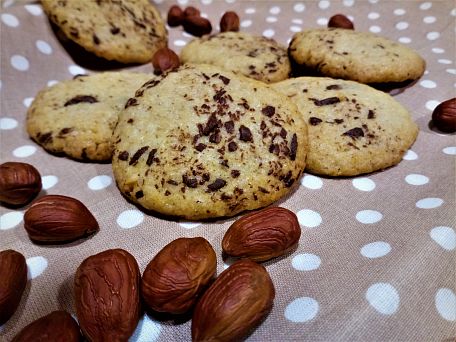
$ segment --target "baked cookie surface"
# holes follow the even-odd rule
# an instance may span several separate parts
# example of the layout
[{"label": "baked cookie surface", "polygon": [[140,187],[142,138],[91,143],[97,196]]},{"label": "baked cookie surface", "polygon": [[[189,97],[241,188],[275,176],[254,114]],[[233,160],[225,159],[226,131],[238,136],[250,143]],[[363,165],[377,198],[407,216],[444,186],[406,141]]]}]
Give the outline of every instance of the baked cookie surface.
[{"label": "baked cookie surface", "polygon": [[26,123],[27,131],[31,138],[48,151],[54,153],[63,153],[73,158],[82,160],[105,161],[111,159],[112,152],[111,139],[113,130],[118,118],[118,114],[128,100],[141,85],[155,77],[154,75],[128,72],[107,72],[88,76],[82,75],[70,80],[61,82],[51,87],[45,88],[38,93],[28,110]]},{"label": "baked cookie surface", "polygon": [[284,96],[263,83],[240,76],[211,65],[186,65],[147,83],[139,89],[121,113],[113,137],[115,148],[112,165],[115,178],[120,191],[135,202],[146,208],[163,214],[191,219],[199,219],[234,215],[239,212],[266,206],[282,197],[291,190],[304,170],[307,147],[307,127],[295,105]]},{"label": "baked cookie surface", "polygon": [[167,45],[167,34],[165,25],[157,9],[147,0],[41,0],[42,6],[48,16],[63,32],[69,38],[87,50],[100,57],[125,63],[146,63],[150,61],[157,50]]},{"label": "baked cookie surface", "polygon": [[266,83],[271,83],[287,79],[291,70],[286,48],[280,45],[273,40],[265,37],[256,36],[243,32],[225,32],[218,34],[195,39],[188,43],[182,50],[180,56],[183,63],[206,63],[220,67]]},{"label": "baked cookie surface", "polygon": [[313,29],[300,32],[295,34],[289,46],[289,55],[297,64],[319,72],[325,76],[353,80],[363,83],[376,83],[399,82],[418,79],[425,71],[425,61],[413,50],[403,45],[373,34],[344,29],[327,28],[325,29]]},{"label": "baked cookie surface", "polygon": [[273,88],[285,94],[296,104],[302,116],[308,124],[309,149],[306,162],[306,170],[312,173],[331,176],[353,176],[380,170],[399,163],[405,153],[415,140],[418,133],[418,128],[405,108],[389,95],[363,84],[357,82],[315,77],[299,77],[274,84]]}]

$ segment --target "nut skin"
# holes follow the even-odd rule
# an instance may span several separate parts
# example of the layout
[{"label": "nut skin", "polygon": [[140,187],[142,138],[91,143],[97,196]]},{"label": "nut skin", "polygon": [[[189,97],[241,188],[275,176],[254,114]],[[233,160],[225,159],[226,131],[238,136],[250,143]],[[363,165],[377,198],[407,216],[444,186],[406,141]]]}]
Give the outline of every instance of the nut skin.
[{"label": "nut skin", "polygon": [[134,257],[126,251],[121,249],[111,249],[86,258],[77,269],[74,282],[74,296],[77,315],[81,329],[84,335],[92,342],[101,341],[127,341],[134,331],[140,318],[140,297],[139,293],[140,273],[138,265]]},{"label": "nut skin", "polygon": [[22,254],[13,250],[0,251],[0,325],[5,324],[14,313],[18,307],[27,283],[27,267],[25,258]]},{"label": "nut skin", "polygon": [[456,132],[456,98],[452,98],[441,103],[435,108],[432,114],[432,121],[435,127],[437,127],[441,131],[447,133],[451,133]]},{"label": "nut skin", "polygon": [[242,339],[266,317],[272,306],[275,295],[275,290],[271,278],[264,267],[250,260],[238,260],[222,273],[204,294],[195,307],[192,320],[192,341],[237,341]]},{"label": "nut skin", "polygon": [[14,206],[22,206],[30,202],[35,197],[36,197],[42,188],[42,184],[41,177],[37,169],[30,164],[17,162],[7,162],[0,165],[0,201]]},{"label": "nut skin", "polygon": [[178,55],[172,50],[168,48],[162,48],[155,53],[153,57],[152,62],[154,69],[155,74],[159,75],[168,70],[172,70],[178,68],[180,65],[180,61]]},{"label": "nut skin", "polygon": [[182,314],[188,311],[195,303],[201,293],[207,286],[215,275],[216,271],[216,254],[209,242],[200,236],[193,238],[179,238],[166,245],[152,260],[146,268],[143,274],[141,284],[141,293],[145,303],[152,309],[159,312],[164,312],[174,314]]},{"label": "nut skin", "polygon": [[190,17],[195,16],[199,17],[200,15],[200,11],[196,8],[192,6],[187,6],[189,7],[186,7],[183,13],[184,17]]},{"label": "nut skin", "polygon": [[354,26],[352,22],[344,15],[340,14],[336,14],[329,19],[328,23],[328,27],[333,28],[338,28],[349,29],[354,30]]},{"label": "nut skin", "polygon": [[205,18],[198,16],[189,16],[191,17],[186,17],[183,24],[184,30],[188,33],[198,37],[208,34],[212,31],[212,26],[209,20]]},{"label": "nut skin", "polygon": [[170,8],[167,15],[167,22],[170,27],[176,27],[182,25],[184,18],[184,13],[182,9],[178,6],[174,5],[170,7]]},{"label": "nut skin", "polygon": [[99,230],[99,226],[95,218],[83,203],[76,199],[70,197],[58,195],[47,195],[34,202],[24,215],[24,227],[32,241],[39,243],[60,243],[72,241],[83,237],[93,233]]},{"label": "nut skin", "polygon": [[248,258],[259,263],[285,254],[292,249],[298,244],[301,233],[301,229],[296,215],[291,211],[287,209],[279,207],[272,207],[245,215],[231,225],[225,234],[222,241],[222,249],[225,254],[233,257],[244,258]]},{"label": "nut skin", "polygon": [[28,325],[19,332],[12,341],[15,342],[30,342],[28,341],[45,342],[49,341],[58,342],[75,342],[83,340],[79,327],[77,323],[70,314],[65,311],[54,311],[49,314],[38,319]]},{"label": "nut skin", "polygon": [[220,31],[223,32],[227,32],[231,31],[235,32],[239,31],[240,24],[240,20],[239,17],[236,12],[230,11],[226,12],[225,12],[221,19],[220,24]]}]

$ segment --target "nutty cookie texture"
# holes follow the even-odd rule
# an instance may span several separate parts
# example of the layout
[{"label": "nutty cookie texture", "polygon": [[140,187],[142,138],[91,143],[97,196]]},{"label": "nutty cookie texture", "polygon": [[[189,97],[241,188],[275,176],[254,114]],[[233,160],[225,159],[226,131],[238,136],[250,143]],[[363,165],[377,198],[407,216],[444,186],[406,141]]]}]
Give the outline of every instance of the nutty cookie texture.
[{"label": "nutty cookie texture", "polygon": [[265,37],[256,36],[243,32],[225,32],[193,40],[182,49],[180,57],[183,63],[205,63],[221,67],[227,70],[267,83],[277,82],[288,78],[291,68],[286,48],[280,45],[273,40]]},{"label": "nutty cookie texture", "polygon": [[285,94],[296,104],[302,116],[308,124],[309,146],[306,163],[306,170],[311,173],[332,176],[353,176],[383,169],[394,165],[400,162],[402,157],[415,140],[418,133],[418,128],[405,108],[389,95],[363,84],[357,82],[315,77],[302,77],[273,84],[273,88]]},{"label": "nutty cookie texture", "polygon": [[127,72],[106,72],[89,76],[85,75],[76,76],[73,80],[68,80],[42,90],[38,93],[27,112],[26,127],[30,137],[48,151],[54,153],[62,153],[76,159],[98,161],[107,161],[111,159],[112,151],[111,138],[113,130],[118,118],[118,114],[134,91],[155,75]]},{"label": "nutty cookie texture", "polygon": [[259,208],[270,204],[287,194],[297,182],[304,169],[307,149],[307,126],[295,105],[284,96],[263,83],[243,77],[214,66],[201,64],[183,66],[143,85],[128,102],[119,117],[119,121],[113,135],[115,150],[113,156],[113,172],[120,191],[133,201],[148,209],[164,214],[194,220],[214,217],[231,216],[242,211]]},{"label": "nutty cookie texture", "polygon": [[157,9],[147,0],[42,0],[41,3],[50,20],[60,28],[67,37],[94,54],[109,60],[114,60],[124,63],[146,63],[150,61],[156,51],[167,46],[167,32],[163,21]]},{"label": "nutty cookie texture", "polygon": [[373,34],[338,28],[326,28],[324,29],[310,29],[295,34],[290,43],[288,51],[291,59],[299,65],[315,70],[325,76],[340,78],[357,81],[363,83],[376,83],[401,82],[418,79],[425,71],[425,61],[413,50],[403,45]]}]

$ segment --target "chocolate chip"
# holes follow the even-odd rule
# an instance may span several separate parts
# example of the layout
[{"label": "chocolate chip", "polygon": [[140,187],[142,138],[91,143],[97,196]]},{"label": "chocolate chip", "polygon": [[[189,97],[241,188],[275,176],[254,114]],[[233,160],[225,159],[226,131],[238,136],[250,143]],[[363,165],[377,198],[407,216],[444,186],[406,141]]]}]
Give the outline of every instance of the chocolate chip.
[{"label": "chocolate chip", "polygon": [[316,117],[310,117],[309,120],[309,124],[313,126],[315,126],[321,123],[322,121],[322,120]]},{"label": "chocolate chip", "polygon": [[135,153],[131,159],[129,163],[129,165],[136,165],[139,159],[142,155],[143,154],[148,150],[149,146],[145,146],[136,151]]},{"label": "chocolate chip", "polygon": [[129,156],[129,153],[126,151],[124,151],[120,153],[119,152],[118,159],[124,161],[128,160]]},{"label": "chocolate chip", "polygon": [[228,150],[231,152],[233,152],[237,150],[238,148],[238,144],[237,146],[236,142],[233,141],[229,143],[228,146]]},{"label": "chocolate chip", "polygon": [[127,120],[127,123],[132,123],[135,121],[131,118]]},{"label": "chocolate chip", "polygon": [[187,186],[191,188],[196,188],[198,184],[197,179],[195,178],[190,178],[186,175],[182,175],[183,183]]},{"label": "chocolate chip", "polygon": [[52,132],[47,132],[49,133],[41,134],[37,135],[38,139],[38,141],[42,144],[46,144],[52,142]]},{"label": "chocolate chip", "polygon": [[208,146],[202,143],[199,143],[199,144],[195,146],[195,149],[200,152],[201,152]]},{"label": "chocolate chip", "polygon": [[263,193],[269,194],[270,192],[264,188],[262,187],[258,187],[258,190]]},{"label": "chocolate chip", "polygon": [[337,124],[340,124],[344,122],[344,120],[342,119],[336,119],[333,121]]},{"label": "chocolate chip", "polygon": [[287,131],[283,128],[282,128],[279,134],[280,134],[280,136],[284,139],[286,139],[287,135]]},{"label": "chocolate chip", "polygon": [[240,129],[239,127],[240,139],[242,141],[249,142],[253,142],[253,139],[252,134],[249,128],[243,125],[241,125]]},{"label": "chocolate chip", "polygon": [[231,175],[233,178],[237,178],[240,174],[240,171],[238,170],[231,170]]},{"label": "chocolate chip", "polygon": [[98,45],[100,44],[100,40],[95,33],[94,35],[93,33],[93,40],[94,44]]},{"label": "chocolate chip", "polygon": [[124,109],[125,107],[125,109],[131,106],[137,106],[138,104],[137,100],[134,98],[129,98],[125,105]]},{"label": "chocolate chip", "polygon": [[153,163],[157,149],[152,149],[149,153],[146,163],[149,167]]},{"label": "chocolate chip", "polygon": [[221,76],[220,74],[219,79],[221,79],[224,84],[227,85],[230,83],[230,79],[222,75]]},{"label": "chocolate chip", "polygon": [[225,122],[224,124],[225,128],[228,133],[233,133],[234,131],[234,122],[230,120],[230,121]]},{"label": "chocolate chip", "polygon": [[339,101],[341,100],[337,97],[331,97],[324,99],[320,100],[316,99],[312,99],[315,105],[318,106],[330,105],[333,104],[341,102]]},{"label": "chocolate chip", "polygon": [[275,107],[271,106],[267,106],[263,108],[262,111],[263,114],[269,117],[273,116],[275,113]]},{"label": "chocolate chip", "polygon": [[74,130],[74,128],[64,128],[60,130],[59,135],[60,136],[66,135],[67,134]]},{"label": "chocolate chip", "polygon": [[341,86],[337,84],[333,84],[335,85],[330,85],[325,88],[328,90],[337,90],[341,89]]},{"label": "chocolate chip", "polygon": [[226,181],[220,178],[217,178],[214,182],[208,185],[208,191],[209,191],[213,192],[218,190],[222,188],[226,185]]},{"label": "chocolate chip", "polygon": [[140,190],[135,193],[135,197],[138,199],[144,197],[144,194],[142,190]]},{"label": "chocolate chip", "polygon": [[209,140],[211,143],[215,143],[218,144],[221,140],[221,136],[218,131],[218,130],[215,132],[211,135],[210,134]]},{"label": "chocolate chip", "polygon": [[64,107],[81,103],[94,103],[98,102],[97,98],[94,97],[89,95],[78,95],[69,100],[65,102]]},{"label": "chocolate chip", "polygon": [[293,134],[290,146],[290,153],[289,155],[291,160],[293,161],[296,159],[297,147],[298,149],[297,135],[295,134]]},{"label": "chocolate chip", "polygon": [[361,137],[364,137],[364,132],[362,128],[357,127],[352,129],[351,129],[341,135],[349,136],[353,139],[357,139]]},{"label": "chocolate chip", "polygon": [[368,113],[368,114],[367,118],[370,119],[374,119],[375,117],[375,112],[373,110],[369,110]]},{"label": "chocolate chip", "polygon": [[218,125],[218,121],[215,115],[216,114],[211,114],[202,132],[203,135],[208,136]]},{"label": "chocolate chip", "polygon": [[119,33],[120,32],[120,28],[116,27],[112,27],[110,30],[111,34],[115,35]]}]

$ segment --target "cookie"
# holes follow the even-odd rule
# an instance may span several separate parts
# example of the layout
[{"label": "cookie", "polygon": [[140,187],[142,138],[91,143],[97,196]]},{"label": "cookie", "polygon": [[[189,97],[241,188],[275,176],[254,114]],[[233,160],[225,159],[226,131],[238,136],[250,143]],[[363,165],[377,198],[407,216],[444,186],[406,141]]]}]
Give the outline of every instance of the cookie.
[{"label": "cookie", "polygon": [[164,214],[193,220],[213,217],[232,216],[241,211],[259,208],[270,204],[289,193],[304,170],[307,147],[307,128],[295,105],[285,96],[273,90],[264,83],[246,78],[210,65],[187,65],[144,84],[127,103],[126,107],[121,113],[113,137],[115,148],[112,162],[113,172],[120,191],[133,201],[148,209]]},{"label": "cookie", "polygon": [[418,79],[425,71],[425,61],[413,50],[403,45],[370,33],[358,32],[352,30],[328,28],[326,29],[313,29],[296,33],[290,43],[289,52],[290,57],[295,63],[308,69],[316,71],[324,76],[353,80],[363,83],[380,83],[401,82]]},{"label": "cookie", "polygon": [[389,95],[366,85],[351,81],[337,80],[329,78],[309,77],[299,77],[274,84],[273,88],[285,94],[297,105],[302,116],[308,124],[309,151],[306,162],[306,170],[312,173],[331,176],[352,176],[384,169],[399,163],[405,153],[415,140],[418,133],[418,128],[405,108]]},{"label": "cookie", "polygon": [[30,137],[48,151],[54,153],[62,153],[73,158],[83,160],[103,161],[110,160],[112,152],[111,141],[112,132],[117,121],[118,114],[128,100],[140,86],[155,76],[155,75],[126,72],[107,72],[88,76],[81,75],[72,80],[61,82],[38,93],[27,112],[27,130]]},{"label": "cookie", "polygon": [[268,83],[277,82],[288,78],[291,69],[286,49],[273,40],[264,37],[256,36],[243,32],[226,32],[213,35],[207,36],[193,40],[182,49],[180,56],[182,63],[205,63],[221,67],[227,70],[244,75],[248,77]]},{"label": "cookie", "polygon": [[124,63],[146,63],[150,61],[157,50],[167,46],[167,34],[164,22],[156,8],[147,0],[88,0],[84,1],[72,0],[42,0],[41,3],[50,20],[58,26],[67,37],[94,54],[109,60],[114,60]]}]

